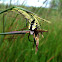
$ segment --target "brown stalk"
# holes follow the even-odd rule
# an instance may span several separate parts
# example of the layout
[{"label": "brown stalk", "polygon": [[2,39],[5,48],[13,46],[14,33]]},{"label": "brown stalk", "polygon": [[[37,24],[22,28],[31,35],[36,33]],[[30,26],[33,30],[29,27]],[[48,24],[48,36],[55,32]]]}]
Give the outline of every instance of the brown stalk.
[{"label": "brown stalk", "polygon": [[50,62],[55,56],[53,56],[46,62]]}]

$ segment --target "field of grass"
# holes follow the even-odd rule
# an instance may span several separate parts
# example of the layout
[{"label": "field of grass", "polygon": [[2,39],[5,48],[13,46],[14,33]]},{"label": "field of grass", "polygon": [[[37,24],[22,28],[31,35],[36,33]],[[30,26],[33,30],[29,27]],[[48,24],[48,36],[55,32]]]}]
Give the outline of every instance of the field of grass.
[{"label": "field of grass", "polygon": [[[44,37],[43,39],[40,34],[39,49],[37,53],[36,55],[35,53],[35,47],[32,51],[33,45],[33,43],[31,42],[29,42],[28,38],[28,34],[22,35],[23,34],[17,35],[7,35],[3,36],[5,35],[0,35],[0,62],[62,62],[62,16],[61,12],[60,12],[56,10],[42,8],[28,7],[30,8],[24,7],[25,8],[35,13],[39,16],[48,20],[51,21],[51,24],[45,23],[47,22],[42,22],[42,21],[40,22],[41,26],[41,29],[45,29],[48,30],[48,33],[43,33]],[[4,19],[5,20],[4,25],[4,29],[5,27],[4,31],[6,32],[19,30],[25,27],[26,27],[26,21],[23,16],[19,15],[17,12],[9,12],[4,14],[6,15]],[[3,32],[3,14],[0,14],[0,33]],[[33,40],[33,38],[31,35],[31,39]]]}]

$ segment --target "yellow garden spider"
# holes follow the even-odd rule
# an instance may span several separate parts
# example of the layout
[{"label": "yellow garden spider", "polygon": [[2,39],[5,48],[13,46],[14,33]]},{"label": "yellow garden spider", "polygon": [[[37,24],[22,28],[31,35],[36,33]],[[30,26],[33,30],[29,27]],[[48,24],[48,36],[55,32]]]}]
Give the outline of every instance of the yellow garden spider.
[{"label": "yellow garden spider", "polygon": [[[28,28],[29,30],[18,31],[14,31],[10,32],[0,33],[0,35],[4,35],[13,34],[24,34],[29,33],[28,38],[30,42],[31,40],[29,38],[30,35],[33,35],[34,42],[33,47],[35,43],[36,48],[36,52],[37,52],[39,43],[39,33],[41,33],[43,38],[43,33],[42,35],[43,32],[47,32],[49,31],[40,29],[40,25],[39,22],[43,21],[50,23],[50,22],[42,18],[41,18],[34,13],[23,8],[19,7],[13,7],[11,8],[10,8],[1,12],[0,13],[1,14],[5,12],[12,11],[16,11],[23,15],[26,20],[27,18],[27,20],[29,23]],[[27,21],[26,24],[27,26]],[[40,20],[41,20],[42,21],[40,21]]]}]

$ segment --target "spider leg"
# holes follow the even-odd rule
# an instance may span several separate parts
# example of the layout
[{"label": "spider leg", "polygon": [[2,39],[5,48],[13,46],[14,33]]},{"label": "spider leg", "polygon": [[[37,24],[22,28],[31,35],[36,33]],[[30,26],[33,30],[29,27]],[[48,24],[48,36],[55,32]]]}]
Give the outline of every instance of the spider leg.
[{"label": "spider leg", "polygon": [[31,40],[29,38],[30,34],[29,32],[28,39],[30,42]]},{"label": "spider leg", "polygon": [[27,25],[27,18],[26,20],[26,27]]},{"label": "spider leg", "polygon": [[44,38],[43,33],[41,31],[42,37],[43,38]]},{"label": "spider leg", "polygon": [[39,34],[37,34],[36,38],[35,36],[36,44],[36,49],[35,53],[37,53],[38,49],[39,41]]},{"label": "spider leg", "polygon": [[34,44],[36,45],[35,34],[34,32]]},{"label": "spider leg", "polygon": [[22,31],[28,28],[28,26],[27,26],[24,28],[16,30],[17,31],[22,30]]},{"label": "spider leg", "polygon": [[36,46],[35,34],[35,32],[33,35],[34,38],[33,49],[35,44]]}]

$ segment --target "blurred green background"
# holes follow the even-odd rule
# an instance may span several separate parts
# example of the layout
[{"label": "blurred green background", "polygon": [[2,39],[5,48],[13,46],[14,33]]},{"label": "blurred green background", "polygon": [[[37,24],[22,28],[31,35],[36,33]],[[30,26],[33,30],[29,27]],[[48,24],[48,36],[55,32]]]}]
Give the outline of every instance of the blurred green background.
[{"label": "blurred green background", "polygon": [[[45,5],[45,7],[37,7],[29,6],[29,7],[22,4],[23,5],[13,5],[11,4],[11,0],[10,0],[10,4],[8,5],[9,4],[5,4],[1,3],[0,6],[0,11],[2,11],[8,8],[15,6],[22,7],[29,10],[33,12],[39,16],[45,19],[50,21],[51,23],[52,24],[45,23],[47,22],[41,22],[43,21],[40,22],[41,26],[41,29],[45,29],[48,30],[48,33],[43,33],[44,37],[43,39],[40,34],[39,49],[36,55],[35,52],[35,47],[32,51],[33,45],[33,43],[31,42],[29,42],[28,37],[27,38],[28,34],[22,35],[23,34],[15,35],[0,35],[0,62],[62,62],[62,0],[52,0],[50,1],[50,5],[47,9]],[[3,31],[3,20],[4,20],[4,32],[8,32],[13,31],[19,30],[25,27],[26,27],[26,18],[25,20],[23,16],[19,14],[15,11],[14,12],[10,11],[10,12],[2,14],[0,14],[0,33],[2,33]],[[45,4],[48,0],[45,0],[44,3]],[[33,40],[33,38],[31,35],[30,38],[31,39]],[[4,15],[4,19],[3,19],[3,15]],[[39,1],[41,0],[37,0]]]}]

